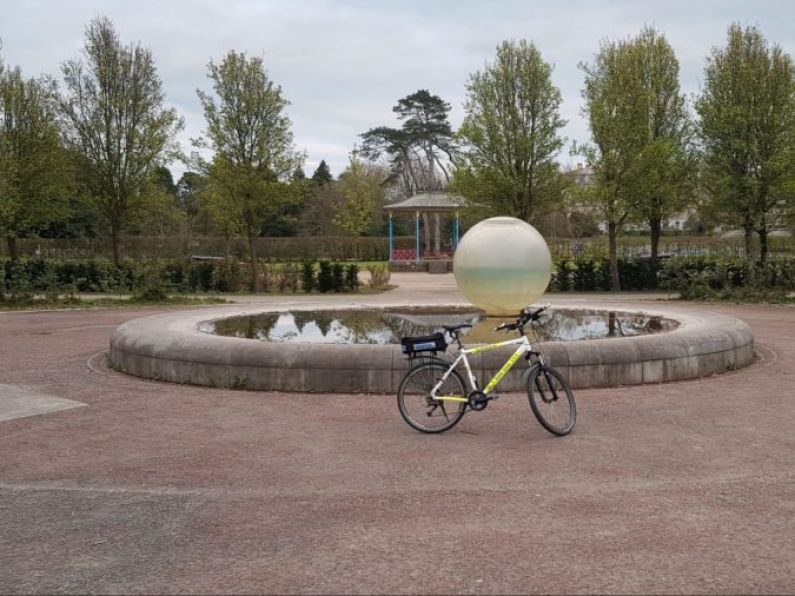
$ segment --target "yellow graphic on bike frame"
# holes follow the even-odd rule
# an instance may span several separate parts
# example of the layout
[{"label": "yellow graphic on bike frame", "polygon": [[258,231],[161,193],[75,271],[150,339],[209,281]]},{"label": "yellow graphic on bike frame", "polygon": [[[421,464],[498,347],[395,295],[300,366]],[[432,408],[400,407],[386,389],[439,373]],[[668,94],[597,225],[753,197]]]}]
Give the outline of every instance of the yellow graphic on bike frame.
[{"label": "yellow graphic on bike frame", "polygon": [[483,392],[487,394],[495,388],[507,373],[520,357],[522,355],[522,351],[518,349],[509,359],[490,381]]}]

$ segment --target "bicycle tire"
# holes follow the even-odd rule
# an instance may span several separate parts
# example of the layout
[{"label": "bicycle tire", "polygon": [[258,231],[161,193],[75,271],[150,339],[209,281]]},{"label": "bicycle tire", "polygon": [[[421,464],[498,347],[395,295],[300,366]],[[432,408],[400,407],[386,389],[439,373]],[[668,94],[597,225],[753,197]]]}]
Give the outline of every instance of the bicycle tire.
[{"label": "bicycle tire", "polygon": [[[576,405],[572,391],[568,383],[559,372],[552,368],[548,367],[535,366],[528,376],[527,387],[528,397],[531,409],[539,422],[547,431],[558,436],[564,436],[571,432],[576,422]],[[558,395],[561,390],[564,395]]]},{"label": "bicycle tire", "polygon": [[[447,363],[431,361],[415,366],[403,378],[399,387],[397,399],[399,411],[406,423],[416,430],[427,433],[440,433],[448,430],[457,424],[466,412],[466,402],[444,402],[431,399],[429,393],[451,365]],[[466,396],[464,381],[456,371],[452,371],[440,389],[441,394]],[[427,419],[438,419],[439,425],[423,424],[421,414],[424,410]],[[450,412],[451,406],[454,411]]]}]

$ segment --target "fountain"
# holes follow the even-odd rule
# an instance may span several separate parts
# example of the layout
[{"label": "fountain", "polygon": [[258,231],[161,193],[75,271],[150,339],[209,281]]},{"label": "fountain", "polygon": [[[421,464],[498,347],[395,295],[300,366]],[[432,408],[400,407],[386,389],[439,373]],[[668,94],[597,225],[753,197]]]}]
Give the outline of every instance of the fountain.
[{"label": "fountain", "polygon": [[[263,311],[263,306],[230,306],[190,312],[172,312],[130,321],[117,328],[111,338],[109,360],[114,368],[135,376],[179,383],[256,390],[351,393],[394,393],[408,366],[397,342],[402,335],[424,334],[457,322],[476,323],[463,340],[468,343],[487,343],[506,338],[490,331],[506,316],[541,296],[549,280],[550,259],[547,245],[531,226],[508,218],[497,218],[475,225],[462,240],[454,261],[455,275],[462,291],[480,309],[464,303],[430,307],[397,305],[378,308],[348,305],[344,308],[313,310],[283,304]],[[753,360],[754,340],[748,325],[732,317],[667,305],[630,313],[620,303],[611,307],[583,304],[577,309],[555,309],[552,317],[537,328],[545,356],[576,388],[658,383],[702,377],[745,366]],[[482,378],[495,374],[512,350],[508,348],[475,354],[472,359],[473,371]],[[515,367],[501,383],[506,390],[524,390],[523,367]]]}]

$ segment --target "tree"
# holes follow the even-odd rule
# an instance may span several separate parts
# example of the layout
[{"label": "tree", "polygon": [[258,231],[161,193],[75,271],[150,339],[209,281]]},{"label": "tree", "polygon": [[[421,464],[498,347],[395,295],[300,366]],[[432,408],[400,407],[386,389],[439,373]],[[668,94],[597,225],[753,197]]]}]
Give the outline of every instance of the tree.
[{"label": "tree", "polygon": [[163,165],[159,165],[154,168],[153,173],[153,183],[161,190],[170,195],[175,196],[177,192],[177,187],[174,182],[172,174],[169,168]]},{"label": "tree", "polygon": [[16,239],[31,233],[37,233],[67,215],[71,178],[71,172],[58,125],[54,83],[47,79],[24,79],[19,68],[0,71],[0,233],[6,240],[11,260],[17,260]]},{"label": "tree", "polygon": [[686,108],[685,98],[679,91],[679,65],[674,52],[663,35],[648,26],[630,44],[634,58],[633,64],[638,80],[639,91],[632,87],[634,101],[641,103],[639,112],[646,116],[637,122],[642,150],[638,154],[632,177],[634,206],[640,218],[648,224],[650,230],[651,258],[656,264],[663,219],[681,209],[694,190],[695,160],[691,147],[692,123]]},{"label": "tree", "polygon": [[637,171],[637,157],[645,147],[647,135],[643,125],[648,119],[645,102],[635,100],[643,95],[643,89],[634,65],[635,59],[632,42],[626,40],[615,42],[604,41],[592,65],[581,63],[580,67],[585,73],[585,84],[582,94],[585,103],[582,112],[588,118],[592,143],[579,148],[593,171],[594,185],[586,190],[589,201],[596,205],[608,229],[611,288],[615,291],[621,290],[617,259],[617,236],[626,219],[630,216],[633,206],[633,176]]},{"label": "tree", "polygon": [[342,196],[342,201],[334,216],[334,223],[351,235],[358,238],[372,225],[377,205],[382,201],[384,192],[381,183],[383,181],[378,171],[370,168],[360,159],[357,152],[353,151],[347,168],[340,178],[339,184]]},{"label": "tree", "polygon": [[176,193],[180,207],[186,214],[190,218],[196,217],[199,212],[199,194],[206,183],[206,179],[204,175],[193,171],[185,171],[176,184]]},{"label": "tree", "polygon": [[120,262],[120,236],[130,216],[140,211],[145,204],[146,195],[145,188],[150,183],[153,169],[164,162],[176,149],[173,138],[183,125],[175,110],[164,106],[164,96],[151,51],[138,44],[123,45],[110,20],[100,16],[86,27],[85,60],[75,59],[65,62],[62,67],[66,92],[59,101],[68,126],[68,141],[79,155],[86,182],[86,189],[97,203],[110,227],[114,261]]},{"label": "tree", "polygon": [[791,192],[795,167],[795,74],[791,57],[777,45],[770,46],[758,28],[731,24],[726,47],[713,49],[706,66],[704,92],[695,104],[700,117],[700,131],[710,186],[718,210],[728,216],[728,221],[742,226],[745,235],[746,255],[752,258],[752,235],[755,230],[760,238],[760,259],[763,263],[767,257],[767,235],[774,218],[792,205]]},{"label": "tree", "polygon": [[336,235],[340,233],[338,226],[334,223],[335,214],[343,202],[343,198],[340,186],[336,181],[315,188],[308,200],[305,208],[300,217],[300,233],[304,236],[313,236]]},{"label": "tree", "polygon": [[290,120],[283,112],[288,103],[282,96],[281,89],[270,80],[261,58],[248,59],[244,53],[230,51],[218,65],[211,61],[208,66],[208,78],[212,81],[214,96],[198,90],[207,125],[206,137],[197,142],[198,146],[211,148],[215,152],[212,161],[204,164],[210,188],[207,194],[216,217],[232,226],[233,230],[244,235],[248,241],[252,292],[258,292],[256,239],[265,223],[278,209],[279,205],[293,191],[287,181],[303,159],[294,151]]},{"label": "tree", "polygon": [[[420,191],[432,191],[444,189],[450,181],[449,164],[455,151],[452,129],[449,123],[450,104],[423,88],[397,101],[392,110],[402,122],[400,130],[383,126],[371,129],[362,135],[363,143],[361,150],[362,156],[376,163],[383,155],[388,157],[392,180],[399,182],[404,197]],[[425,254],[439,251],[439,246],[431,247],[431,231],[428,214],[423,214],[424,248]],[[435,237],[438,241],[440,223],[439,214],[434,214]]]},{"label": "tree", "polygon": [[371,161],[378,161],[383,155],[387,156],[394,179],[400,182],[405,196],[423,190],[442,190],[450,180],[449,169],[445,164],[445,158],[448,164],[454,154],[453,135],[449,120],[450,105],[439,97],[423,89],[398,100],[392,110],[403,123],[400,129],[382,126],[371,129],[361,135],[363,142],[360,155]]},{"label": "tree", "polygon": [[465,107],[466,116],[457,134],[466,149],[457,164],[455,189],[475,203],[487,206],[492,213],[512,216],[528,221],[541,212],[552,210],[561,197],[563,181],[555,157],[564,144],[558,132],[567,123],[558,115],[562,96],[551,80],[552,67],[545,62],[534,43],[523,40],[517,42],[504,41],[498,48],[495,61],[486,65],[485,69],[470,76]]},{"label": "tree", "polygon": [[324,160],[321,161],[311,178],[314,183],[319,186],[322,186],[329,183],[333,181],[333,177],[328,166]]}]

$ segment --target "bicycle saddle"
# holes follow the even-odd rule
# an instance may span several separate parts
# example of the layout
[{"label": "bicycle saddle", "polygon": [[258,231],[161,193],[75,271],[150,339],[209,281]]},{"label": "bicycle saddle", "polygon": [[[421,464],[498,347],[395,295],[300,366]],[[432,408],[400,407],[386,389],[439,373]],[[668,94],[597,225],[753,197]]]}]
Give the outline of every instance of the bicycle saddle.
[{"label": "bicycle saddle", "polygon": [[473,326],[470,324],[459,324],[457,325],[444,325],[442,326],[446,331],[451,333],[459,330],[465,328],[469,328]]}]

